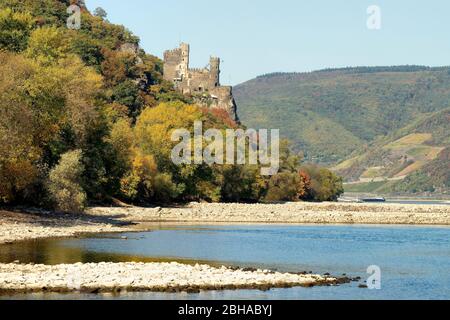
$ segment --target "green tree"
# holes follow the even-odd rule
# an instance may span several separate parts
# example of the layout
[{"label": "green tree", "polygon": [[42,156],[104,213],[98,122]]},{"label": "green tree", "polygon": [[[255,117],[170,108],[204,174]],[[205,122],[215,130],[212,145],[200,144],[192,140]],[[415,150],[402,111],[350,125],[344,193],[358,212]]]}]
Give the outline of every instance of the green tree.
[{"label": "green tree", "polygon": [[128,113],[129,117],[135,119],[140,113],[143,106],[143,99],[141,95],[137,84],[130,80],[125,80],[127,81],[122,82],[113,88],[112,98],[114,102],[118,103],[127,107],[128,109]]},{"label": "green tree", "polygon": [[107,13],[103,8],[99,7],[95,9],[93,15],[94,13],[94,16],[102,18],[104,21],[107,17]]},{"label": "green tree", "polygon": [[227,202],[258,202],[266,191],[266,183],[264,179],[260,174],[260,168],[257,166],[250,166],[248,165],[242,166],[227,165],[216,169],[218,171],[222,186],[221,191],[221,200]]},{"label": "green tree", "polygon": [[81,185],[82,180],[82,176],[84,169],[81,162],[82,154],[80,149],[63,154],[58,165],[50,171],[48,184],[48,188],[51,199],[55,204],[55,208],[60,211],[67,212],[82,212],[86,203],[86,195]]},{"label": "green tree", "polygon": [[271,202],[286,201],[296,201],[300,200],[301,195],[303,186],[301,178],[297,173],[282,172],[272,176],[269,180],[267,192],[265,197],[265,201]]}]

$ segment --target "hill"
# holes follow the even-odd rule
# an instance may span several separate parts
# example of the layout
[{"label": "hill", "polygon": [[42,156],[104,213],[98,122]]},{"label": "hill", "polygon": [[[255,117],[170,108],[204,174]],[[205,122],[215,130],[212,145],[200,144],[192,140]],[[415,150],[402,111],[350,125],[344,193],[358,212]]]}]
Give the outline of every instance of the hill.
[{"label": "hill", "polygon": [[[198,201],[219,202],[244,202],[312,200],[316,201],[335,200],[343,191],[342,180],[329,170],[312,166],[302,167],[296,155],[291,155],[287,147],[283,150],[279,173],[272,176],[262,176],[260,165],[215,165],[208,163],[192,163],[187,151],[183,151],[183,165],[174,164],[172,152],[179,142],[173,141],[173,130],[187,127],[193,133],[195,121],[203,121],[203,129],[236,129],[240,126],[230,118],[228,113],[208,106],[199,106],[192,95],[185,95],[175,87],[173,82],[164,80],[163,61],[141,49],[139,38],[123,26],[109,23],[105,10],[99,8],[92,13],[88,11],[83,0],[0,0],[0,205],[28,205],[55,209],[61,212],[81,212],[89,203],[122,202],[141,204],[165,204]],[[70,24],[71,10],[81,12],[80,23]],[[69,6],[79,4],[68,11]]]},{"label": "hill", "polygon": [[450,68],[433,68],[417,66],[400,66],[398,67],[368,67],[324,70],[310,73],[279,73],[262,76],[235,87],[234,91],[239,109],[239,116],[244,124],[258,128],[280,128],[283,136],[288,138],[293,142],[296,149],[304,151],[308,160],[331,165],[341,162],[363,151],[380,136],[388,135],[427,115],[450,107]]},{"label": "hill", "polygon": [[292,141],[295,148],[305,154],[306,160],[327,165],[344,177],[348,183],[346,191],[369,192],[444,192],[450,188],[448,155],[450,146],[450,67],[433,68],[418,66],[398,66],[394,67],[367,67],[323,70],[310,73],[276,73],[262,76],[237,86],[234,90],[241,120],[246,126],[258,128],[280,128],[282,135]]},{"label": "hill", "polygon": [[447,192],[450,186],[450,163],[449,159],[450,149],[450,108],[425,117],[392,134],[378,140],[363,154],[343,162],[333,169],[352,182],[347,189],[351,191],[374,192],[410,192],[415,193],[422,192]]}]

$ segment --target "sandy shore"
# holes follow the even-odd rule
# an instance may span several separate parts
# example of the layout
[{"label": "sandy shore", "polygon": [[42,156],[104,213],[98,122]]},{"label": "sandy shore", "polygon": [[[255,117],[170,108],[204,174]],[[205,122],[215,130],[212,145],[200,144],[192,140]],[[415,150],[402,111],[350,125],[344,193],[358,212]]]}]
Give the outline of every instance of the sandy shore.
[{"label": "sandy shore", "polygon": [[[39,265],[0,264],[0,294],[9,294],[41,292],[51,292],[62,293],[75,292],[94,293],[147,291],[152,292],[197,292],[201,290],[221,290],[252,289],[267,290],[273,288],[306,287],[321,285],[335,285],[350,282],[348,278],[339,279],[327,276],[271,272],[267,270],[255,270],[233,269],[224,267],[216,268],[205,265],[197,265],[193,266],[176,263],[111,263],[85,264],[51,266]],[[360,279],[352,279],[356,281]]]}]

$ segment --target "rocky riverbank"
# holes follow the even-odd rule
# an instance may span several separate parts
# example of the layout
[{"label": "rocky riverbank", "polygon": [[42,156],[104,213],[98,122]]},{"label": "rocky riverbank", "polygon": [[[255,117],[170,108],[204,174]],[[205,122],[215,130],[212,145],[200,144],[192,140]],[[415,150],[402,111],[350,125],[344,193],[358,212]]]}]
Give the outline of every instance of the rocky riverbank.
[{"label": "rocky riverbank", "polygon": [[256,270],[234,269],[225,267],[217,268],[206,265],[188,265],[176,263],[111,263],[85,264],[81,264],[52,266],[40,265],[0,264],[0,294],[9,294],[42,292],[65,293],[73,292],[92,293],[117,293],[146,291],[153,292],[189,292],[194,293],[203,290],[226,290],[251,289],[268,290],[272,288],[307,287],[322,285],[330,286],[350,282],[352,279],[308,274],[299,274],[272,272],[267,270]]},{"label": "rocky riverbank", "polygon": [[172,208],[142,208],[136,207],[114,208],[90,208],[90,213],[96,215],[102,215],[106,214],[121,215],[125,220],[137,222],[161,222],[212,223],[274,223],[287,224],[291,223],[298,224],[379,224],[430,225],[450,225],[450,206],[446,205],[375,204],[347,203],[300,203],[266,204],[205,204],[193,203],[184,207]]},{"label": "rocky riverbank", "polygon": [[44,238],[63,237],[73,237],[81,234],[96,233],[108,233],[134,231],[137,228],[131,222],[123,221],[118,217],[110,217],[107,215],[93,216],[88,214],[82,215],[61,214],[42,210],[23,209],[14,211],[6,210],[0,210],[0,244],[7,244],[19,241]]},{"label": "rocky riverbank", "polygon": [[141,231],[151,229],[151,223],[254,223],[305,224],[372,224],[435,225],[450,225],[450,206],[444,205],[361,204],[357,203],[303,203],[270,204],[206,204],[194,203],[180,207],[156,207],[152,208],[132,207],[100,207],[90,208],[85,214],[79,215],[64,214],[38,210],[25,209],[12,211],[8,210],[0,210],[0,244],[16,242],[15,241],[54,237],[70,237],[88,233],[103,233]]},{"label": "rocky riverbank", "polygon": [[[239,204],[203,204],[193,203],[187,206],[170,208],[110,207],[90,208],[85,214],[75,215],[28,209],[0,210],[0,243],[5,245],[16,241],[52,237],[70,237],[88,233],[106,233],[150,230],[155,223],[177,224],[181,223],[212,224],[250,223],[337,224],[381,224],[450,225],[450,206],[426,205],[370,204],[335,203]],[[193,266],[175,263],[113,263],[83,264],[48,266],[16,264],[0,264],[0,293],[59,292],[90,292],[157,291],[166,292],[232,289],[260,289],[281,288],[297,286],[332,285],[349,282],[348,278],[339,279],[328,276],[282,273],[259,270],[232,269],[225,267],[219,268],[202,265]]]}]

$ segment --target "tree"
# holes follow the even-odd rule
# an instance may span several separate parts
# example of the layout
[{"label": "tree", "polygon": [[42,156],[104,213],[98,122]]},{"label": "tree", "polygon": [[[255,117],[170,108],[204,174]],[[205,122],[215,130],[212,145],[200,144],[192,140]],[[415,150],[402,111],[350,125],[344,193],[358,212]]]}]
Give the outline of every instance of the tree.
[{"label": "tree", "polygon": [[309,192],[304,197],[305,200],[322,201],[336,201],[344,192],[343,183],[343,179],[335,174],[331,171],[325,168],[320,167],[316,165],[306,165],[301,167],[301,172],[308,175],[311,179]]},{"label": "tree", "polygon": [[86,194],[81,186],[82,176],[84,169],[81,163],[82,154],[80,149],[63,154],[59,163],[56,167],[52,169],[49,175],[48,188],[50,196],[54,203],[56,209],[65,212],[71,212],[73,213],[82,212],[86,203]]},{"label": "tree", "polygon": [[118,85],[124,82],[132,75],[131,70],[135,63],[135,57],[130,54],[126,52],[122,52],[113,50],[103,49],[102,52],[104,59],[101,65],[101,70],[104,77],[108,85],[113,86]]},{"label": "tree", "polygon": [[297,201],[299,200],[304,188],[302,179],[299,175],[295,173],[286,172],[282,172],[272,176],[269,180],[267,194],[264,201],[274,202],[283,201]]},{"label": "tree", "polygon": [[143,106],[143,99],[141,95],[138,87],[136,83],[130,80],[125,80],[127,81],[122,82],[116,86],[112,90],[112,97],[113,101],[119,104],[126,106],[128,109],[128,117],[135,119],[139,115]]},{"label": "tree", "polygon": [[71,42],[70,41],[71,52],[79,56],[83,61],[86,65],[95,67],[97,71],[100,70],[100,66],[104,59],[102,51],[102,45],[100,40],[92,39],[88,34],[82,33],[75,31],[67,31],[70,32]]},{"label": "tree", "polygon": [[[98,114],[96,108],[96,100],[101,84],[101,77],[91,69],[84,66],[78,57],[63,59],[47,64],[36,63],[34,59],[29,59],[9,53],[0,53],[0,185],[0,197],[2,202],[10,202],[26,194],[30,195],[32,202],[37,199],[39,193],[29,190],[30,186],[36,184],[36,179],[43,175],[46,167],[52,167],[63,152],[75,147],[84,148],[90,131],[97,123]],[[45,55],[38,54],[47,62]],[[98,139],[97,144],[102,141]]]},{"label": "tree", "polygon": [[48,125],[45,121],[45,113],[31,108],[27,93],[26,82],[35,75],[36,70],[32,63],[25,58],[4,52],[0,52],[0,202],[13,202],[27,187],[33,183],[38,173],[36,165],[42,154],[40,143],[47,141],[53,132],[53,127]]},{"label": "tree", "polygon": [[219,179],[221,179],[221,200],[228,202],[258,202],[266,191],[266,183],[264,179],[260,174],[260,168],[257,166],[243,165],[245,166],[227,165],[220,168],[215,168]]},{"label": "tree", "polygon": [[34,30],[30,36],[28,47],[26,51],[27,56],[34,59],[43,65],[48,65],[56,63],[60,60],[66,58],[70,51],[69,43],[64,31],[56,27],[52,26],[50,27],[42,27]]},{"label": "tree", "polygon": [[99,7],[97,7],[94,11],[94,16],[102,18],[104,21],[107,17],[107,13],[103,8]]},{"label": "tree", "polygon": [[7,8],[0,11],[0,49],[5,49],[9,51],[17,52],[21,52],[27,47],[28,39],[32,30],[34,26],[34,21],[32,16],[28,13],[15,12],[10,9],[11,8]]},{"label": "tree", "polygon": [[171,136],[174,129],[178,129],[185,128],[193,132],[194,121],[201,119],[202,115],[201,111],[196,105],[186,105],[180,102],[173,102],[171,103],[163,103],[154,108],[146,108],[138,118],[135,129],[135,139],[137,147],[144,152],[155,156],[158,166],[162,169],[173,166],[170,158],[172,149],[177,144],[171,141]]},{"label": "tree", "polygon": [[307,200],[308,196],[311,192],[311,178],[309,174],[305,171],[303,170],[299,170],[300,182],[299,181],[300,184],[298,190],[299,196],[301,200]]},{"label": "tree", "polygon": [[128,174],[124,176],[121,181],[121,190],[124,196],[132,201],[139,200],[151,200],[154,192],[153,184],[153,180],[157,173],[157,166],[152,155],[143,155],[139,153],[132,159],[131,169]]}]

